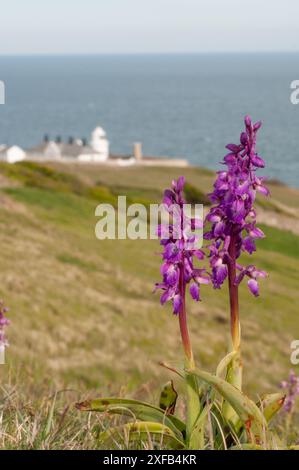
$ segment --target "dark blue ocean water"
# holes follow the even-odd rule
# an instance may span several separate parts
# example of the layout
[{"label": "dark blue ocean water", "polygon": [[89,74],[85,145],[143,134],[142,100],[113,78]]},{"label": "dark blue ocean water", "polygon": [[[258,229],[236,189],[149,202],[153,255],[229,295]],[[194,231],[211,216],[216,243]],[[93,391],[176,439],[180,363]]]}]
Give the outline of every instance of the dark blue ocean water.
[{"label": "dark blue ocean water", "polygon": [[6,104],[0,107],[0,143],[17,144],[26,148],[38,144],[46,132],[52,136],[61,135],[66,139],[70,136],[88,137],[92,129],[99,124],[107,131],[113,153],[129,153],[133,141],[143,141],[144,154],[188,158],[193,164],[216,168],[225,151],[225,143],[237,141],[241,129],[243,116],[249,112],[256,120],[263,119],[264,125],[260,133],[259,148],[267,163],[267,173],[294,186],[299,186],[299,107],[290,103],[290,82],[299,78],[299,54],[214,55],[163,55],[36,57],[0,57],[0,80],[4,80],[6,85]]}]

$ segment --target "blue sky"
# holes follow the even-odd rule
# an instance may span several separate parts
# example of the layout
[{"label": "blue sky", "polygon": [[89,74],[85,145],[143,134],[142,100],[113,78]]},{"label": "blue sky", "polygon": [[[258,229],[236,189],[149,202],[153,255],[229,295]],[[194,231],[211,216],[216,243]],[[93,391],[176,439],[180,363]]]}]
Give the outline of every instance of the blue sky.
[{"label": "blue sky", "polygon": [[293,51],[299,51],[299,0],[69,0],[10,0],[1,5],[0,18],[0,54],[87,53],[200,52]]}]

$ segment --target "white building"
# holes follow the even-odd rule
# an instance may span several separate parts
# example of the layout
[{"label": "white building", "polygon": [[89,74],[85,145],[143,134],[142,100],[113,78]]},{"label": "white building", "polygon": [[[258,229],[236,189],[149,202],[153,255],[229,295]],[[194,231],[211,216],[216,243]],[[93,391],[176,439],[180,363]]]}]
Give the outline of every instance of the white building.
[{"label": "white building", "polygon": [[61,150],[59,144],[53,141],[49,141],[47,145],[46,147],[45,145],[44,154],[45,158],[49,160],[59,160],[61,157]]},{"label": "white building", "polygon": [[106,133],[101,127],[97,127],[91,134],[89,144],[88,146],[80,139],[75,139],[72,143],[56,142],[53,141],[45,142],[41,145],[29,150],[29,158],[45,160],[61,160],[65,161],[72,160],[84,162],[105,162],[109,157],[109,141],[107,140]]},{"label": "white building", "polygon": [[24,160],[26,157],[26,153],[23,149],[18,146],[15,145],[10,147],[5,146],[1,145],[3,146],[0,146],[0,161],[3,161],[9,163],[15,163]]},{"label": "white building", "polygon": [[113,155],[109,153],[109,142],[104,129],[100,127],[96,127],[92,132],[88,144],[85,139],[80,139],[70,138],[68,143],[62,142],[59,137],[55,142],[47,140],[40,145],[27,151],[27,159],[41,162],[52,161],[57,161],[74,163],[78,162],[102,163],[115,166],[129,166],[134,165],[153,166],[184,167],[188,166],[188,161],[181,158],[174,158],[143,156],[142,145],[140,142],[134,143],[133,152],[127,155]]},{"label": "white building", "polygon": [[109,141],[107,140],[106,133],[101,127],[98,127],[94,129],[94,130],[91,134],[90,146],[93,151],[95,152],[93,155],[95,161],[106,161],[109,157]]}]

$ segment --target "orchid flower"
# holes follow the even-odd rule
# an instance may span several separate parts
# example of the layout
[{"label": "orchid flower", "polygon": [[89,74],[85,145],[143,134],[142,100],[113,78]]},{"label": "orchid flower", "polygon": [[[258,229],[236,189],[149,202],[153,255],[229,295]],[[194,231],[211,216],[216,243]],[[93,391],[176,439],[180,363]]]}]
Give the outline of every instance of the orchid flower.
[{"label": "orchid flower", "polygon": [[211,281],[204,268],[198,268],[194,266],[194,259],[201,261],[205,258],[204,252],[196,247],[196,243],[199,239],[192,230],[202,227],[202,221],[187,216],[184,207],[186,203],[183,196],[183,191],[185,180],[182,176],[176,181],[172,181],[172,189],[166,189],[164,193],[163,202],[165,208],[172,217],[171,223],[158,225],[158,233],[163,247],[161,273],[163,278],[161,282],[156,284],[156,289],[162,289],[163,292],[160,299],[161,304],[164,305],[167,301],[171,301],[173,306],[173,312],[179,316],[182,339],[186,355],[189,359],[193,361],[191,346],[187,325],[185,300],[186,294],[186,288],[188,284],[191,297],[196,301],[200,301],[200,288],[201,284],[207,284]]},{"label": "orchid flower", "polygon": [[6,327],[8,326],[10,322],[6,316],[6,314],[8,310],[4,305],[3,301],[1,299],[0,302],[0,354],[1,352],[3,353],[5,349],[8,345],[8,343],[5,332]]},{"label": "orchid flower", "polygon": [[214,184],[214,191],[209,195],[213,205],[206,218],[206,222],[211,224],[210,230],[204,234],[205,239],[210,240],[210,263],[212,271],[212,279],[214,288],[219,288],[228,277],[230,296],[232,337],[234,349],[238,349],[240,344],[238,292],[238,286],[244,278],[248,278],[247,286],[253,295],[258,296],[259,292],[258,280],[267,276],[266,272],[258,269],[253,265],[243,266],[237,262],[242,252],[246,252],[251,255],[256,249],[255,241],[265,236],[261,229],[256,226],[256,215],[254,204],[257,192],[267,196],[269,192],[264,183],[265,178],[256,176],[256,170],[265,166],[264,160],[257,154],[256,149],[257,133],[261,126],[261,121],[253,124],[249,116],[245,116],[245,131],[240,134],[240,144],[229,144],[225,147],[229,150],[222,163],[228,168],[217,173],[217,178]]}]

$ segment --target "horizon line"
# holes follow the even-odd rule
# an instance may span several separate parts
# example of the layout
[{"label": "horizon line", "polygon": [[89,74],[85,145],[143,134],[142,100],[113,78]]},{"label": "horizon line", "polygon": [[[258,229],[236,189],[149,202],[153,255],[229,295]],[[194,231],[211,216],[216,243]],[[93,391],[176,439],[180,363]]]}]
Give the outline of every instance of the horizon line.
[{"label": "horizon line", "polygon": [[150,56],[181,55],[250,55],[261,55],[268,54],[272,55],[283,54],[299,54],[299,49],[297,50],[284,50],[270,51],[266,50],[262,51],[195,51],[174,51],[166,52],[168,51],[158,52],[48,52],[44,52],[4,53],[0,52],[0,57],[59,57],[74,56],[72,57],[81,56],[91,57],[98,56],[135,56],[146,55]]}]

